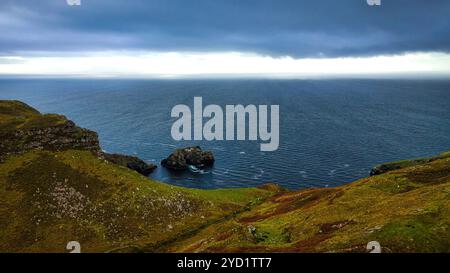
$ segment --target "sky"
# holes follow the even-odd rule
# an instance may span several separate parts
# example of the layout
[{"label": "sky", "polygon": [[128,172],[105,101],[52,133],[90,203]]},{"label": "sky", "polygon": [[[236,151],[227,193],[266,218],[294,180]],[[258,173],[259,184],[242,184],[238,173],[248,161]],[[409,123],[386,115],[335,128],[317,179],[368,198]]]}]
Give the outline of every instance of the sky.
[{"label": "sky", "polygon": [[303,76],[387,74],[450,75],[450,0],[381,0],[381,6],[369,6],[365,0],[155,0],[81,0],[81,6],[69,6],[66,0],[0,0],[0,75],[46,75],[116,77],[127,76],[152,77],[173,77],[183,75],[272,75]]}]

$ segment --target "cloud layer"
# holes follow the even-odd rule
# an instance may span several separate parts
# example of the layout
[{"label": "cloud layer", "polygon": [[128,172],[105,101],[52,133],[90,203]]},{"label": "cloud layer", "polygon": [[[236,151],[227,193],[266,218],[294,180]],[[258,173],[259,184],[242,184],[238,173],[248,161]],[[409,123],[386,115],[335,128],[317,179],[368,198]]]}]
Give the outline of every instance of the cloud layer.
[{"label": "cloud layer", "polygon": [[255,0],[135,0],[82,0],[82,5],[78,7],[68,6],[65,0],[2,0],[0,4],[0,55],[6,56],[19,55],[45,55],[74,52],[78,55],[83,52],[121,51],[204,52],[250,52],[274,57],[289,56],[295,58],[375,56],[413,52],[450,52],[450,0],[421,1],[407,0],[383,1],[380,7],[369,7],[365,0],[350,0],[346,1],[326,0],[303,1]]},{"label": "cloud layer", "polygon": [[380,77],[391,76],[418,76],[422,77],[450,75],[450,54],[426,53],[420,53],[400,55],[357,58],[306,58],[296,59],[289,57],[276,58],[254,54],[232,53],[179,53],[123,54],[119,52],[107,52],[109,53],[86,54],[82,56],[46,57],[0,57],[0,75],[51,76],[100,77],[137,77],[141,78],[155,77],[159,78],[190,77],[240,77],[280,77],[285,78],[296,77],[315,77],[364,76],[371,75]]}]

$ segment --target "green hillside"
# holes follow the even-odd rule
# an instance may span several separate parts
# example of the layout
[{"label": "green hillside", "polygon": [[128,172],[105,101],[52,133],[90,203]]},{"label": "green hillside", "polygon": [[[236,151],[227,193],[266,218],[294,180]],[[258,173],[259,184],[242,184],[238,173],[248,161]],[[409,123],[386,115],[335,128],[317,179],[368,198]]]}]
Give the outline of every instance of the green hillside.
[{"label": "green hillside", "polygon": [[394,169],[336,188],[312,189],[296,191],[286,191],[275,185],[269,184],[259,188],[211,190],[200,190],[177,187],[151,180],[132,170],[112,163],[100,156],[97,133],[78,127],[61,115],[43,115],[25,104],[15,101],[0,101],[0,252],[67,252],[66,245],[68,241],[80,241],[83,252],[137,252],[320,252],[365,252],[367,243],[374,240],[380,242],[384,252],[450,252],[450,152],[428,160],[417,160],[396,165]]},{"label": "green hillside", "polygon": [[450,252],[450,152],[431,162],[393,171],[377,176],[369,177],[337,188],[313,189],[277,194],[251,210],[225,222],[212,225],[195,236],[172,245],[165,251],[240,252],[365,252],[368,241],[376,241],[380,243],[384,252]]}]

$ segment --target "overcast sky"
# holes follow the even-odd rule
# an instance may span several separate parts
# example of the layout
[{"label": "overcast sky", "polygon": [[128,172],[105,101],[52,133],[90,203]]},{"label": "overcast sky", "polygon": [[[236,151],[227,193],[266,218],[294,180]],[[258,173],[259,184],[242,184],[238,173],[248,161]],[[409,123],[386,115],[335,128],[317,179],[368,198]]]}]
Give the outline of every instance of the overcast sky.
[{"label": "overcast sky", "polygon": [[[104,61],[108,58],[124,58],[124,66],[131,65],[134,57],[150,61],[156,58],[164,63],[169,52],[181,58],[171,61],[183,63],[189,71],[189,62],[208,59],[210,67],[212,61],[217,65],[217,56],[240,56],[242,62],[259,60],[286,61],[298,61],[317,58],[330,60],[363,58],[369,64],[372,59],[382,57],[417,59],[417,54],[429,60],[428,67],[417,67],[416,71],[447,72],[448,56],[450,45],[450,0],[382,0],[382,5],[378,7],[369,6],[365,0],[282,0],[81,0],[82,6],[68,6],[65,0],[0,0],[0,72],[31,73],[44,63],[53,67],[47,73],[64,70],[68,73],[94,72],[86,70],[74,69],[77,64],[82,66],[89,60]],[[105,71],[106,63],[96,63],[98,73],[121,73],[121,71]],[[66,58],[68,64],[72,61],[78,62],[71,71],[60,63],[60,58]],[[130,67],[124,69],[122,73],[137,73]],[[148,71],[145,62],[140,64],[144,74]],[[306,69],[292,66],[296,69],[282,72],[288,73]],[[249,68],[249,72],[258,73],[262,71]],[[192,62],[192,68],[200,65]],[[222,69],[223,73],[233,73]],[[159,73],[153,68],[152,73]]]}]

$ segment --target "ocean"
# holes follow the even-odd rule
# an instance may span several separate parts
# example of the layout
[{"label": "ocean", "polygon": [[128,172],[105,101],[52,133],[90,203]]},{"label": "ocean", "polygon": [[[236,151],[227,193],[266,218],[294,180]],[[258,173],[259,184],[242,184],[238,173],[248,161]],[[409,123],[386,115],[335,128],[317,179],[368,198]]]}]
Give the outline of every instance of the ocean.
[{"label": "ocean", "polygon": [[[273,182],[290,189],[337,186],[367,176],[373,166],[380,163],[410,158],[430,156],[450,150],[450,80],[372,80],[366,79],[298,80],[254,79],[208,79],[121,80],[111,79],[0,79],[0,99],[12,99],[24,101],[44,113],[57,113],[65,115],[82,127],[88,128],[99,133],[102,149],[108,152],[135,155],[151,163],[158,164],[158,168],[150,177],[157,180],[180,186],[209,189],[256,186]],[[172,107],[179,104],[186,104],[193,108],[193,98],[201,95],[204,104],[217,104],[223,106],[229,104],[280,105],[280,142],[278,150],[271,152],[260,152],[259,141],[174,141],[171,136],[171,126],[176,119],[170,116]],[[169,172],[158,163],[176,148],[196,145],[214,153],[216,160],[214,167],[203,174],[186,172],[178,173]]]}]

